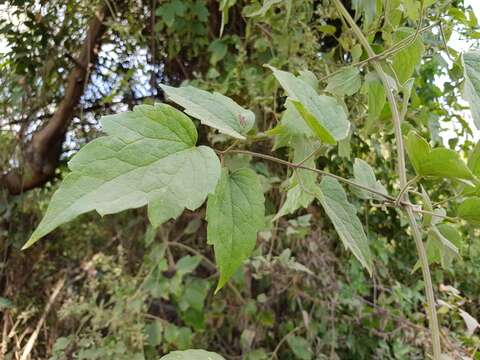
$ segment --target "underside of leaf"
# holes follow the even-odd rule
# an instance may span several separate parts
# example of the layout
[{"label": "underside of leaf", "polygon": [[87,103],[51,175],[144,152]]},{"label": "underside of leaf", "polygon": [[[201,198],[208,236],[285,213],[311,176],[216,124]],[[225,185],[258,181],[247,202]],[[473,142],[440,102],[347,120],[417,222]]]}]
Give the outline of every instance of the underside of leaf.
[{"label": "underside of leaf", "polygon": [[148,204],[149,218],[154,225],[158,225],[170,218],[175,218],[186,208],[193,210],[199,207],[214,189],[220,175],[220,166],[218,158],[212,149],[205,146],[195,147],[197,132],[191,120],[179,111],[167,105],[163,104],[154,106],[144,105],[135,107],[134,111],[104,117],[101,122],[104,129],[109,136],[101,137],[84,146],[69,163],[71,173],[66,176],[63,182],[53,196],[43,219],[24,247],[28,247],[60,225],[71,220],[81,214],[94,210],[102,215],[114,213],[131,208],[137,208]]}]

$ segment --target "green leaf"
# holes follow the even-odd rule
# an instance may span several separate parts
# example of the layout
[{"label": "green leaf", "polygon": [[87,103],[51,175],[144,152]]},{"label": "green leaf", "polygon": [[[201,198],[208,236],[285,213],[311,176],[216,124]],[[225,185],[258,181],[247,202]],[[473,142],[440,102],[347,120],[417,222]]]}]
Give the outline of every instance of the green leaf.
[{"label": "green leaf", "polygon": [[480,129],[480,50],[472,50],[463,54],[462,59],[464,70],[464,75],[465,79],[463,91],[464,98],[469,102],[472,115],[475,124],[478,129]]},{"label": "green leaf", "polygon": [[297,358],[303,360],[311,360],[313,356],[312,350],[310,345],[306,339],[302,337],[296,336],[290,336],[287,338],[287,342],[290,348]]},{"label": "green leaf", "polygon": [[13,303],[8,299],[3,297],[0,297],[0,310],[3,311],[4,309],[8,309],[13,307]]},{"label": "green leaf", "polygon": [[308,125],[306,124],[301,115],[291,101],[286,101],[286,109],[283,113],[279,124],[274,128],[268,131],[267,134],[275,136],[275,141],[273,149],[274,150],[287,146],[294,148],[293,142],[299,137],[314,137],[315,135]]},{"label": "green leaf", "polygon": [[329,79],[327,86],[325,90],[331,93],[339,96],[343,96],[345,95],[350,96],[356,93],[360,89],[361,85],[361,79],[358,68],[352,66],[345,68],[340,72]]},{"label": "green leaf", "polygon": [[476,176],[480,176],[480,141],[479,140],[472,151],[469,156],[468,161],[468,166],[471,170],[474,175]]},{"label": "green leaf", "polygon": [[374,122],[379,118],[386,103],[386,96],[383,84],[378,76],[375,72],[371,72],[367,74],[365,80],[366,88],[368,99],[368,122],[373,125],[373,121]]},{"label": "green leaf", "polygon": [[338,141],[347,137],[350,129],[350,124],[344,109],[333,97],[318,95],[314,88],[301,79],[288,72],[279,70],[271,66],[267,66],[272,70],[274,75],[286,92],[298,111],[300,113],[307,124],[320,139],[330,144],[334,144]]},{"label": "green leaf", "polygon": [[245,139],[245,134],[253,127],[255,120],[255,116],[253,112],[243,108],[231,99],[219,93],[212,93],[190,86],[186,86],[177,88],[164,85],[160,85],[169,99],[173,102],[185,108],[185,113],[199,120],[203,124],[207,125],[220,131],[220,132],[238,139]]},{"label": "green leaf", "polygon": [[[419,35],[414,42],[410,45],[402,50],[395,53],[392,57],[392,67],[397,77],[401,84],[405,83],[408,79],[412,77],[415,67],[419,64],[424,52],[424,46],[421,38]],[[402,40],[413,34],[415,30],[411,28],[400,28],[394,35],[394,42],[397,43]]]},{"label": "green leaf", "polygon": [[222,176],[213,194],[208,197],[206,218],[208,223],[207,230],[208,243],[214,246],[215,258],[220,271],[220,277],[216,292],[221,289],[238,268],[251,254],[255,246],[258,231],[264,226],[264,197],[262,187],[258,177],[254,171],[247,168],[243,168],[231,172],[223,168]]},{"label": "green leaf", "polygon": [[[356,158],[355,160],[353,169],[355,182],[361,185],[363,185],[379,192],[386,195],[388,194],[384,186],[377,180],[373,170],[366,162],[360,159]],[[363,199],[369,199],[376,198],[374,199],[384,200],[384,197],[379,196],[360,189],[355,189],[356,193]]]},{"label": "green leaf", "polygon": [[247,17],[256,17],[258,16],[263,17],[272,6],[279,3],[283,2],[285,0],[264,0],[262,6],[257,10],[253,12],[246,14]]},{"label": "green leaf", "polygon": [[318,79],[315,75],[314,73],[307,69],[305,70],[300,70],[299,73],[299,78],[304,81],[306,82],[313,88],[317,91],[319,90],[319,83]]},{"label": "green leaf", "polygon": [[419,1],[415,0],[403,0],[402,5],[402,9],[411,20],[417,21],[420,15],[420,8],[421,6]]},{"label": "green leaf", "polygon": [[319,200],[333,224],[339,236],[346,248],[350,249],[354,255],[367,270],[372,274],[372,255],[369,246],[368,240],[366,236],[361,223],[357,216],[355,207],[349,203],[345,191],[337,180],[329,177],[324,177],[320,185],[320,191],[317,196]]},{"label": "green leaf", "polygon": [[[458,248],[461,244],[462,240],[461,236],[457,229],[451,225],[447,224],[438,224],[440,225],[433,226],[429,232],[426,244],[426,248],[429,264],[436,263],[441,265],[445,269],[450,267],[453,259],[460,257]],[[420,263],[418,261],[414,267],[414,271],[420,267]]]},{"label": "green leaf", "polygon": [[476,225],[480,225],[480,197],[471,197],[466,199],[462,202],[458,208],[458,216],[463,219]]},{"label": "green leaf", "polygon": [[216,353],[210,352],[203,350],[193,349],[182,351],[174,351],[160,358],[160,360],[225,360],[223,357]]},{"label": "green leaf", "polygon": [[[432,226],[431,233],[436,241],[437,247],[440,257],[440,263],[442,267],[446,268],[450,266],[453,259],[459,256],[459,252],[457,246],[450,241],[436,226]],[[448,234],[455,234],[455,230],[453,227],[452,229],[444,227],[450,225],[445,224],[442,231],[447,232],[448,230]]]},{"label": "green leaf", "polygon": [[180,0],[174,0],[164,4],[158,7],[154,15],[161,17],[164,22],[170,27],[174,24],[176,16],[183,16],[187,10],[187,6]]},{"label": "green leaf", "polygon": [[[421,192],[420,194],[422,198],[423,202],[423,209],[427,211],[427,212],[431,212],[434,211],[432,202],[428,194],[425,190],[423,186],[421,186]],[[424,213],[423,215],[422,213],[422,227],[427,228],[432,224],[432,220],[434,222],[438,222],[438,218],[437,217],[433,217],[433,215],[428,213]],[[435,210],[439,210],[441,209],[437,209]]]},{"label": "green leaf", "polygon": [[[289,180],[290,184],[290,187],[287,193],[285,202],[276,215],[272,220],[273,221],[281,217],[294,212],[300,208],[304,208],[308,207],[315,197],[315,195],[318,191],[318,185],[316,184],[317,174],[313,171],[302,169],[297,169]],[[293,162],[298,163],[302,161],[319,147],[319,143],[305,138],[297,136],[292,144],[292,148],[294,149]],[[306,160],[303,164],[308,167],[315,168],[315,157],[313,156]]]},{"label": "green leaf", "polygon": [[217,62],[223,59],[227,53],[228,49],[228,48],[227,44],[220,39],[216,39],[209,45],[208,50],[211,54],[210,59],[210,63],[213,65],[217,64]]},{"label": "green leaf", "polygon": [[192,256],[188,255],[183,257],[175,264],[175,267],[176,271],[179,276],[183,276],[185,275],[193,272],[201,262],[201,258],[198,256]]},{"label": "green leaf", "polygon": [[382,12],[382,2],[375,0],[352,0],[352,9],[355,9],[356,17],[363,13],[364,18],[363,22],[366,28],[372,23],[375,18],[379,16]]},{"label": "green leaf", "polygon": [[436,176],[440,177],[465,179],[469,180],[473,179],[473,175],[468,167],[460,158],[457,152],[446,148],[436,148],[432,150],[427,141],[420,136],[415,131],[410,131],[405,140],[405,147],[411,162],[417,174],[421,176]]},{"label": "green leaf", "polygon": [[301,115],[306,124],[311,128],[318,138],[330,144],[335,144],[336,140],[324,126],[319,122],[317,118],[310,113],[304,106],[301,102],[296,101],[289,99],[293,104],[297,110]]},{"label": "green leaf", "polygon": [[145,330],[147,337],[147,341],[149,345],[154,347],[159,345],[162,343],[163,337],[163,329],[162,322],[158,320],[156,320],[146,325]]},{"label": "green leaf", "polygon": [[71,173],[66,176],[59,189],[54,193],[45,216],[24,247],[25,249],[62,224],[84,213],[95,210],[102,215],[119,212],[131,208],[137,208],[148,204],[148,216],[153,225],[157,226],[168,219],[177,217],[186,208],[194,210],[202,204],[209,193],[213,191],[220,176],[220,166],[218,158],[212,149],[205,146],[195,147],[197,136],[196,128],[191,120],[179,111],[165,104],[152,106],[144,105],[135,107],[134,111],[102,117],[101,123],[108,136],[101,137],[84,146],[69,162]]}]

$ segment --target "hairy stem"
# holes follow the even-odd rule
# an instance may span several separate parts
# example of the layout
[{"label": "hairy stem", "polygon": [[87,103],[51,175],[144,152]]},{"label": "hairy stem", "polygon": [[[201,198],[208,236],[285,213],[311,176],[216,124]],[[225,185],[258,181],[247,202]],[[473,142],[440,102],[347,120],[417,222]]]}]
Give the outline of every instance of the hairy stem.
[{"label": "hairy stem", "polygon": [[[405,205],[405,207],[421,264],[422,272],[425,284],[425,289],[428,307],[429,324],[431,332],[433,352],[433,360],[441,360],[441,353],[440,334],[435,305],[435,300],[428,260],[421,234],[413,209],[410,205]],[[408,184],[405,163],[405,154],[401,128],[401,119],[393,91],[388,81],[387,76],[379,62],[375,60],[371,63],[378,74],[384,86],[388,101],[391,109],[397,148],[397,163],[400,185],[403,190]],[[343,5],[340,0],[333,0],[338,10],[345,19],[366,51],[369,57],[373,57],[376,55],[363,33]],[[408,194],[402,194],[399,200],[408,202]]]}]

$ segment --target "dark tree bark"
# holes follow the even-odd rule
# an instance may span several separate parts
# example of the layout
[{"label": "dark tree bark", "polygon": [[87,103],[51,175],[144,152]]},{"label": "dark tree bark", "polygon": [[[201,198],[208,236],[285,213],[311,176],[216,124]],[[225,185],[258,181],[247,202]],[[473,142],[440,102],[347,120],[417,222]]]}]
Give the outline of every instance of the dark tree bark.
[{"label": "dark tree bark", "polygon": [[65,92],[62,99],[58,104],[56,111],[47,123],[33,135],[32,139],[25,147],[21,166],[10,170],[0,178],[0,187],[5,187],[13,195],[41,186],[53,177],[59,162],[66,133],[75,113],[75,109],[79,103],[80,99],[89,80],[90,69],[97,59],[98,49],[106,29],[104,22],[105,18],[108,14],[108,8],[104,6],[96,12],[95,16],[90,20],[85,39],[74,66],[69,75],[65,87]]}]

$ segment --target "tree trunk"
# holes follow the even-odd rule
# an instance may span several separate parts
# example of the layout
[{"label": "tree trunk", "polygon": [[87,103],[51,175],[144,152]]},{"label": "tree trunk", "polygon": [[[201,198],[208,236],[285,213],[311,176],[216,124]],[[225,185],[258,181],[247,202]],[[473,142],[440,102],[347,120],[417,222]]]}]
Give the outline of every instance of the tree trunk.
[{"label": "tree trunk", "polygon": [[33,188],[41,186],[52,178],[59,163],[66,132],[74,116],[76,106],[78,105],[85,88],[88,83],[91,67],[96,62],[101,39],[106,30],[104,20],[108,13],[108,8],[104,6],[96,12],[95,16],[90,21],[86,36],[78,57],[72,70],[67,79],[64,95],[51,119],[40,130],[35,133],[23,152],[23,157],[21,166],[12,169],[1,177],[0,186],[7,188],[10,193],[14,195]]}]

